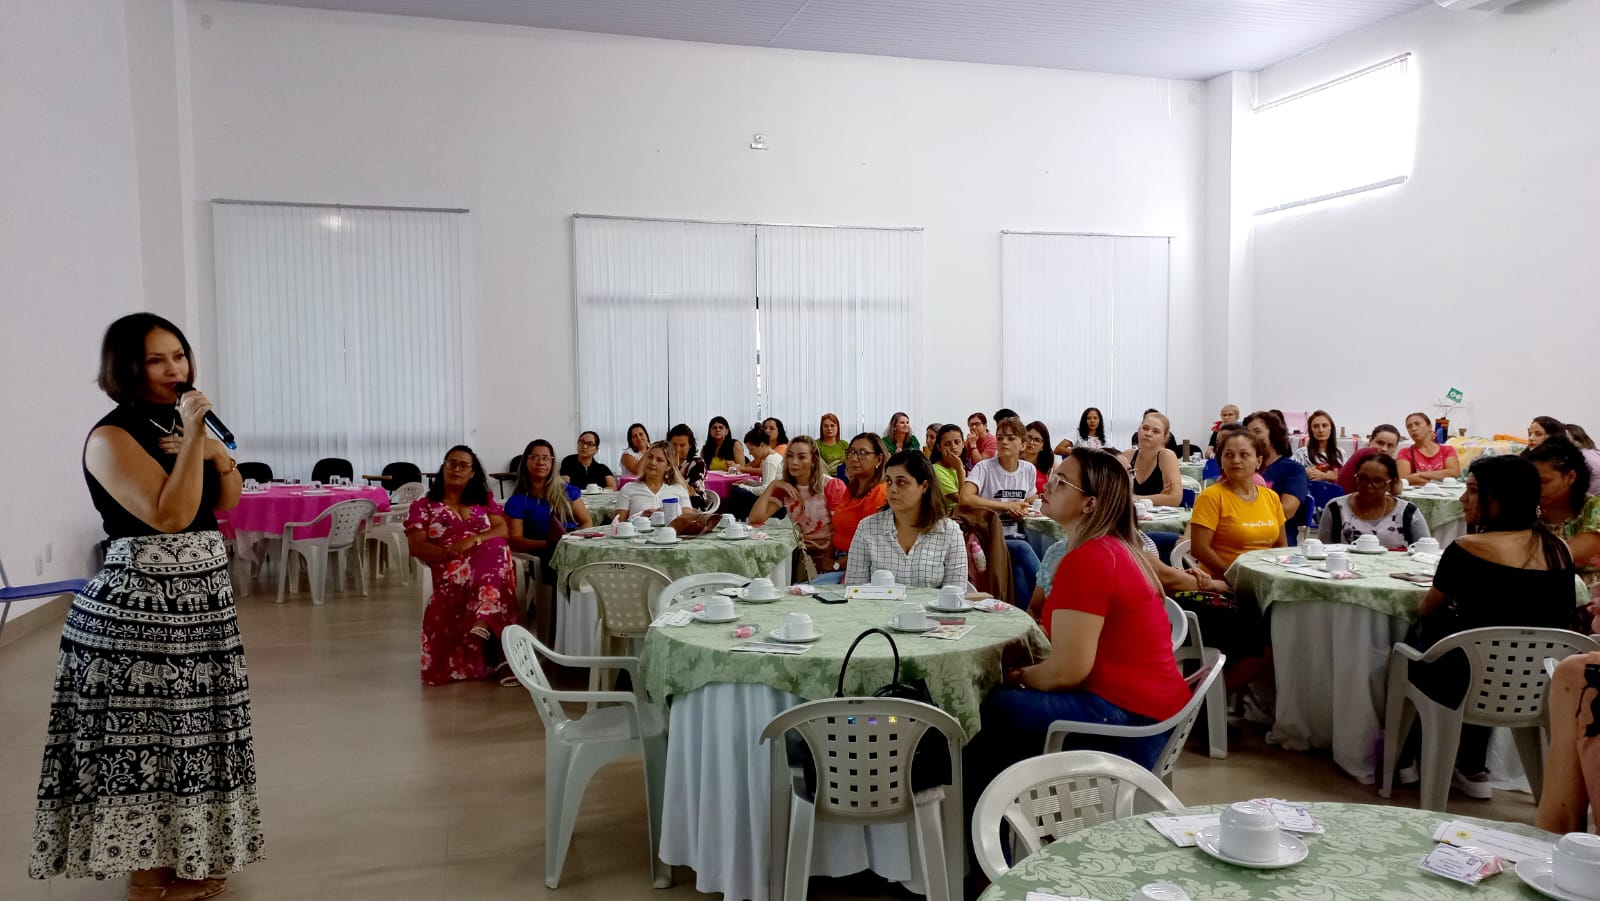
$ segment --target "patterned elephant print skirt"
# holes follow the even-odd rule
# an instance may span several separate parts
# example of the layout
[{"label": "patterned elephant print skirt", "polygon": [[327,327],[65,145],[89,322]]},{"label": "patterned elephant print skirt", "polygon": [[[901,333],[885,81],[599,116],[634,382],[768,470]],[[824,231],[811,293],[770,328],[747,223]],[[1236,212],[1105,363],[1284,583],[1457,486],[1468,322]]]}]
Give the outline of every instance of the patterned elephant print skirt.
[{"label": "patterned elephant print skirt", "polygon": [[38,794],[30,876],[111,877],[139,869],[173,867],[180,878],[195,879],[237,872],[263,855],[247,677],[221,534],[212,531],[118,539],[109,546],[104,568],[75,599],[63,631]]}]

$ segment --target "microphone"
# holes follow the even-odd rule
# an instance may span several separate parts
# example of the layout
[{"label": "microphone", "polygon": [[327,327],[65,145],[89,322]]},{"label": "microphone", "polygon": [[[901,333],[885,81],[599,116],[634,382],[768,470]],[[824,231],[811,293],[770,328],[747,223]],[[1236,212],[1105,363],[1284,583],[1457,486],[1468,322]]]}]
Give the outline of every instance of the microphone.
[{"label": "microphone", "polygon": [[[208,411],[205,415],[204,420],[210,431],[225,445],[232,450],[237,450],[237,445],[234,435],[223,423],[214,411]],[[194,390],[194,386],[188,383],[177,383],[174,387],[178,397],[181,398],[184,393]]]}]

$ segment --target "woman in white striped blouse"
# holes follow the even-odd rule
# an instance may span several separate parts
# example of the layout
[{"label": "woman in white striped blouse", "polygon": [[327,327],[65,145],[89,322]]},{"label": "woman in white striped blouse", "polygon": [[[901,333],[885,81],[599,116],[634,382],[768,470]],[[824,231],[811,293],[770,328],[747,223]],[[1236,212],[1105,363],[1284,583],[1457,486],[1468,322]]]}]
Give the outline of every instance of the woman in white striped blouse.
[{"label": "woman in white striped blouse", "polygon": [[965,545],[960,527],[948,517],[930,463],[919,451],[907,450],[892,455],[884,469],[887,508],[862,520],[851,543],[844,584],[866,584],[875,570],[893,571],[897,584],[915,587],[937,588],[947,585],[966,586],[967,562]]}]

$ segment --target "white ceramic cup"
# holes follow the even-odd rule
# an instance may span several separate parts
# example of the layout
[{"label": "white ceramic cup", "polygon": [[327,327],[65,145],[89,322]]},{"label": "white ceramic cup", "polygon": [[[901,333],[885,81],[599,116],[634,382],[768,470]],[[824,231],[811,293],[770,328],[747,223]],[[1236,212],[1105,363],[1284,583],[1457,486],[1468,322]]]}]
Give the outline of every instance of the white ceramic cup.
[{"label": "white ceramic cup", "polygon": [[650,515],[650,523],[654,526],[662,526],[666,524],[666,520],[664,511],[658,510]]},{"label": "white ceramic cup", "polygon": [[810,615],[802,612],[792,612],[787,615],[781,628],[783,637],[793,640],[806,639],[815,635],[815,625]]},{"label": "white ceramic cup", "polygon": [[1328,553],[1325,565],[1327,571],[1331,573],[1344,572],[1348,571],[1350,566],[1348,557],[1342,551],[1334,551]]},{"label": "white ceramic cup", "polygon": [[313,480],[310,484],[311,490],[320,490],[324,487],[324,483],[320,481]]},{"label": "white ceramic cup", "polygon": [[1578,832],[1566,834],[1556,843],[1552,861],[1553,881],[1557,888],[1581,897],[1600,898],[1600,835]]},{"label": "white ceramic cup", "polygon": [[942,586],[939,592],[935,606],[947,610],[961,610],[964,605],[964,591],[962,587],[953,585]]},{"label": "white ceramic cup", "polygon": [[1460,480],[1456,477],[1448,476],[1441,480],[1442,484],[1446,486],[1456,486],[1460,484]]},{"label": "white ceramic cup", "polygon": [[726,528],[738,522],[736,518],[732,513],[725,513],[720,516],[719,524],[722,528]]},{"label": "white ceramic cup", "polygon": [[650,538],[650,542],[661,544],[670,544],[674,543],[678,540],[676,532],[674,528],[670,526],[665,526],[657,528]]},{"label": "white ceramic cup", "polygon": [[777,590],[771,579],[763,577],[759,577],[751,580],[745,590],[745,596],[754,599],[771,599],[777,596]]},{"label": "white ceramic cup", "polygon": [[630,521],[636,530],[643,531],[649,528],[651,525],[649,518],[642,515],[631,516]]},{"label": "white ceramic cup", "polygon": [[920,629],[926,624],[927,619],[921,606],[915,603],[908,602],[902,604],[897,615],[897,626],[906,629]]},{"label": "white ceramic cup", "polygon": [[1191,897],[1179,886],[1169,883],[1152,883],[1136,889],[1130,896],[1130,901],[1192,901]]},{"label": "white ceramic cup", "polygon": [[736,521],[726,525],[723,530],[724,537],[739,538],[743,537],[748,533],[745,525]]},{"label": "white ceramic cup", "polygon": [[732,616],[736,610],[733,600],[728,597],[717,595],[707,599],[704,608],[705,614],[711,618],[722,619]]},{"label": "white ceramic cup", "polygon": [[1371,534],[1366,534],[1358,537],[1355,546],[1363,551],[1376,550],[1382,546],[1378,536]]},{"label": "white ceramic cup", "polygon": [[1430,536],[1419,540],[1411,546],[1411,550],[1416,553],[1421,553],[1436,554],[1440,552],[1440,546],[1438,541]]},{"label": "white ceramic cup", "polygon": [[1150,511],[1154,506],[1152,501],[1146,498],[1137,499],[1135,505],[1138,510],[1145,512]]},{"label": "white ceramic cup", "polygon": [[895,579],[892,571],[879,569],[872,572],[871,577],[871,585],[877,587],[892,587],[895,583]]},{"label": "white ceramic cup", "polygon": [[1325,547],[1322,541],[1318,539],[1308,539],[1302,546],[1304,553],[1309,556],[1316,555],[1323,555],[1325,552]]},{"label": "white ceramic cup", "polygon": [[1275,816],[1268,806],[1251,801],[1233,803],[1221,813],[1220,820],[1220,846],[1224,854],[1239,860],[1254,862],[1274,861],[1279,855],[1280,830]]},{"label": "white ceramic cup", "polygon": [[602,490],[600,485],[596,483],[590,483],[584,487],[584,491],[591,493],[596,493]]},{"label": "white ceramic cup", "polygon": [[635,525],[630,521],[626,520],[618,520],[613,525],[612,536],[622,538],[633,537],[636,533]]}]

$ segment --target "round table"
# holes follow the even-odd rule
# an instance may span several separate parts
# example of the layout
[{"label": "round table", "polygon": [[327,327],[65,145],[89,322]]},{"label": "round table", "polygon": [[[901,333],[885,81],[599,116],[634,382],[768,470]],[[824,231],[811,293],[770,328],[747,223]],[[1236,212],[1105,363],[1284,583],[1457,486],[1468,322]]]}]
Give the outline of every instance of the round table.
[{"label": "round table", "polygon": [[1191,479],[1197,483],[1203,484],[1204,480],[1204,468],[1205,464],[1202,462],[1194,462],[1180,461],[1179,467],[1181,475],[1185,478]]},{"label": "round table", "polygon": [[609,521],[621,505],[621,496],[618,490],[602,490],[594,493],[584,492],[581,498],[593,521],[598,524]]},{"label": "round table", "polygon": [[[1120,901],[1145,884],[1158,881],[1175,883],[1195,899],[1306,898],[1333,899],[1381,898],[1392,899],[1420,898],[1531,899],[1540,897],[1508,870],[1471,887],[1423,872],[1417,864],[1434,845],[1433,833],[1440,824],[1455,819],[1554,843],[1558,837],[1524,824],[1498,822],[1401,807],[1313,802],[1308,807],[1327,832],[1303,837],[1309,852],[1305,862],[1273,872],[1243,868],[1216,860],[1195,847],[1179,848],[1149,825],[1145,813],[1089,828],[1042,848],[1005,873],[982,894],[981,901],[1024,901],[1030,891]],[[1167,816],[1220,813],[1222,805],[1157,814]]]},{"label": "round table", "polygon": [[[224,534],[235,539],[240,560],[255,563],[257,546],[265,539],[281,535],[286,524],[292,522],[310,522],[332,505],[349,500],[372,500],[380,513],[390,510],[390,497],[382,488],[374,486],[333,486],[323,489],[324,493],[312,493],[310,487],[274,484],[259,491],[241,493],[238,503],[232,510],[223,512],[219,518],[225,518],[227,523]],[[313,538],[327,536],[331,523],[325,523],[312,530],[297,530],[297,538]]]},{"label": "round table", "polygon": [[1526,443],[1471,436],[1450,438],[1447,443],[1456,448],[1463,474],[1473,461],[1481,457],[1523,453],[1527,448]]},{"label": "round table", "polygon": [[[716,471],[706,472],[705,485],[706,490],[712,491],[724,500],[728,498],[729,487],[736,484],[754,483],[759,484],[760,480],[759,476],[736,472]],[[618,481],[619,488],[638,479],[635,475],[625,475]]]},{"label": "round table", "polygon": [[[651,697],[671,704],[661,860],[695,869],[697,890],[762,901],[769,897],[769,761],[758,736],[773,716],[805,701],[833,697],[845,651],[863,629],[885,626],[901,602],[862,600],[828,606],[811,597],[788,595],[771,604],[739,604],[740,623],[754,625],[761,639],[791,612],[809,612],[824,636],[797,656],[734,652],[733,624],[704,624],[650,629],[641,657],[642,680]],[[963,615],[974,629],[958,640],[895,633],[902,661],[901,677],[926,678],[934,702],[959,720],[969,738],[979,730],[979,704],[1002,677],[1001,656],[1008,646],[1023,643],[1036,658],[1047,652],[1047,639],[1025,612],[1010,607],[1000,614],[969,611]],[[815,836],[812,875],[840,876],[870,868],[889,880],[914,883],[913,845],[904,826],[849,827],[819,822]],[[861,643],[851,661],[846,691],[867,694],[889,681],[893,659],[887,642],[875,635]],[[931,600],[936,591],[912,589],[907,600]]]},{"label": "round table", "polygon": [[751,578],[765,576],[786,587],[790,578],[791,559],[799,540],[786,520],[772,520],[757,531],[760,536],[734,541],[711,535],[684,538],[674,545],[653,545],[645,539],[585,538],[570,532],[559,541],[549,566],[560,576],[555,588],[557,615],[555,650],[559,653],[582,656],[595,654],[594,631],[598,616],[597,603],[592,593],[584,592],[568,597],[565,577],[582,565],[600,562],[632,562],[650,566],[675,579],[699,573],[728,572]]},{"label": "round table", "polygon": [[1422,492],[1420,488],[1408,486],[1400,497],[1416,506],[1429,526],[1430,533],[1445,547],[1465,533],[1466,527],[1464,509],[1460,500],[1465,490],[1464,482],[1453,486],[1439,485],[1444,494]]},{"label": "round table", "polygon": [[[1414,622],[1429,587],[1392,578],[1389,574],[1417,570],[1408,553],[1350,554],[1362,577],[1348,580],[1320,579],[1295,572],[1273,561],[1289,549],[1272,549],[1242,554],[1225,574],[1228,581],[1241,595],[1255,600],[1269,620],[1273,647],[1276,685],[1275,721],[1267,740],[1291,750],[1330,749],[1337,765],[1364,783],[1372,783],[1377,775],[1389,653],[1394,643],[1404,641],[1410,624]],[[1495,787],[1527,788],[1515,753],[1504,753],[1503,730],[1497,730],[1490,768],[1496,775]],[[1588,594],[1575,578],[1575,604],[1587,604]]]}]

